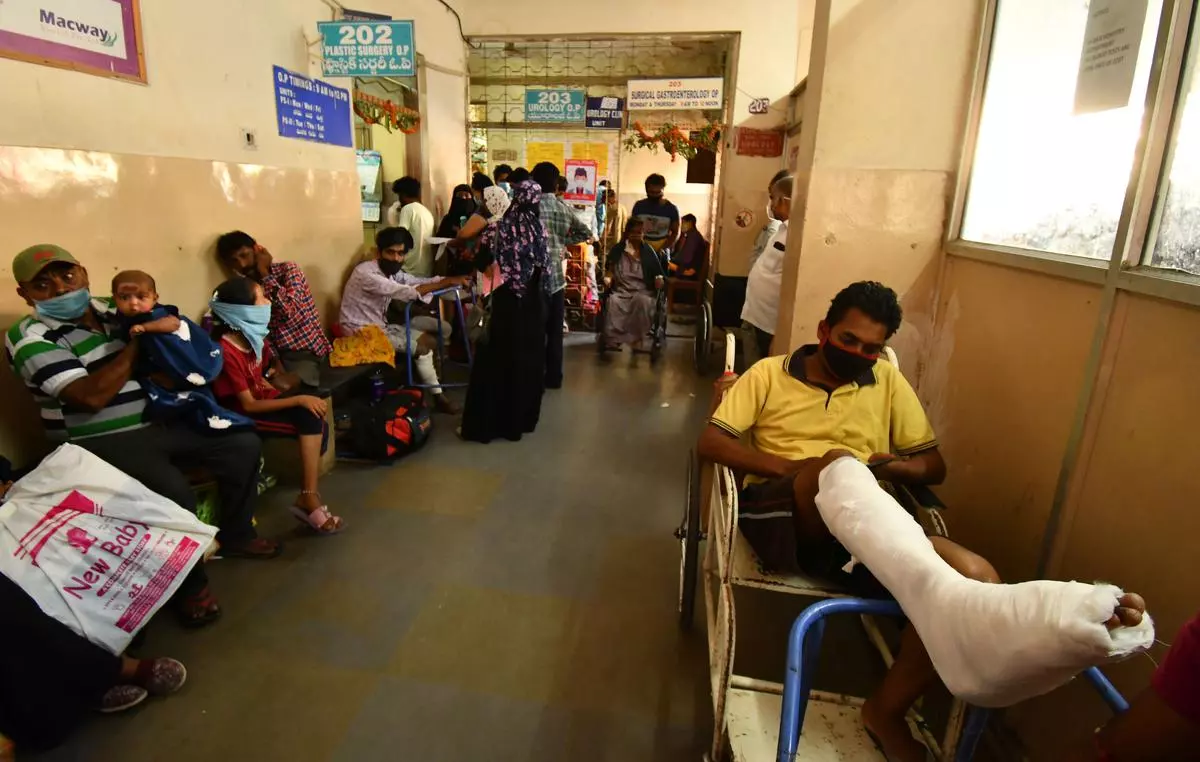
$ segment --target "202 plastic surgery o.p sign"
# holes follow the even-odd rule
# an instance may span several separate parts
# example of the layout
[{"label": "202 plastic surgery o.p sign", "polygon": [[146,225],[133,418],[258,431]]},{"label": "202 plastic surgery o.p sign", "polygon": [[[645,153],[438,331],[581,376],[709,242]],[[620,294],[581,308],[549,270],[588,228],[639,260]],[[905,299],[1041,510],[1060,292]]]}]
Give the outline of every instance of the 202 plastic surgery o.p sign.
[{"label": "202 plastic surgery o.p sign", "polygon": [[413,23],[409,21],[338,21],[334,22],[319,22],[317,26],[322,39],[322,76],[344,77],[367,76],[389,76],[408,77],[415,76],[415,53]]}]

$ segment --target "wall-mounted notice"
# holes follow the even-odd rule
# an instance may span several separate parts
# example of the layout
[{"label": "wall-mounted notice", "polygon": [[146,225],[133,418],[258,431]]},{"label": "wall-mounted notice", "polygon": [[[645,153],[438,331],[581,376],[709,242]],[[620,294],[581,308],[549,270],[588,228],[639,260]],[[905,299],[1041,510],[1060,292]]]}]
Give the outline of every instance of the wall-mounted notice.
[{"label": "wall-mounted notice", "polygon": [[611,96],[602,97],[588,97],[586,111],[586,126],[590,128],[611,129],[619,129],[623,128],[624,106],[623,99]]},{"label": "wall-mounted notice", "polygon": [[527,142],[525,148],[525,164],[530,170],[537,164],[543,162],[551,162],[562,171],[564,167],[565,153],[565,144],[561,142]]},{"label": "wall-mounted notice", "polygon": [[322,38],[322,75],[327,76],[351,77],[356,76],[416,76],[413,23],[409,21],[336,21],[318,23],[318,31]]},{"label": "wall-mounted notice", "polygon": [[342,20],[347,21],[389,21],[393,18],[388,15],[343,8],[342,13]]},{"label": "wall-mounted notice", "polygon": [[782,129],[766,130],[744,127],[736,127],[735,132],[735,151],[737,155],[757,157],[779,157],[783,155],[784,139],[784,133]]},{"label": "wall-mounted notice", "polygon": [[584,120],[586,93],[585,89],[558,89],[526,88],[525,93],[525,122],[557,123],[580,122]]},{"label": "wall-mounted notice", "polygon": [[138,0],[0,0],[0,56],[103,76],[125,79],[143,83],[147,81],[142,42]]},{"label": "wall-mounted notice", "polygon": [[350,92],[319,80],[311,79],[289,71],[274,65],[274,85],[279,136],[295,138],[348,147],[353,145],[351,118]]},{"label": "wall-mounted notice", "polygon": [[1126,107],[1129,102],[1140,49],[1147,8],[1147,0],[1091,0],[1080,58],[1075,95],[1074,113],[1082,114]]},{"label": "wall-mounted notice", "polygon": [[723,79],[719,77],[709,78],[688,78],[668,80],[629,80],[627,89],[627,110],[721,109],[723,104]]},{"label": "wall-mounted notice", "polygon": [[571,141],[571,159],[587,159],[596,162],[597,176],[601,180],[609,177],[609,156],[612,143],[597,141]]},{"label": "wall-mounted notice", "polygon": [[590,160],[570,159],[565,161],[565,177],[568,183],[563,199],[567,201],[588,202],[595,202],[597,193],[597,162]]}]

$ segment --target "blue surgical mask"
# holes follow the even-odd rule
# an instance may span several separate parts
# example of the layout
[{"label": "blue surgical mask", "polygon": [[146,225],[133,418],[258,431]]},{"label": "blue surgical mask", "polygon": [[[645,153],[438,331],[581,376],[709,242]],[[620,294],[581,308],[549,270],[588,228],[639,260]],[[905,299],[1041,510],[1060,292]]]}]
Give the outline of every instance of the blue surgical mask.
[{"label": "blue surgical mask", "polygon": [[253,350],[257,359],[261,361],[263,354],[263,348],[271,316],[271,305],[244,305],[224,303],[214,299],[209,304],[215,316],[232,328],[242,334]]},{"label": "blue surgical mask", "polygon": [[90,290],[85,287],[36,303],[34,308],[37,315],[59,321],[65,322],[74,320],[84,315],[90,304]]}]

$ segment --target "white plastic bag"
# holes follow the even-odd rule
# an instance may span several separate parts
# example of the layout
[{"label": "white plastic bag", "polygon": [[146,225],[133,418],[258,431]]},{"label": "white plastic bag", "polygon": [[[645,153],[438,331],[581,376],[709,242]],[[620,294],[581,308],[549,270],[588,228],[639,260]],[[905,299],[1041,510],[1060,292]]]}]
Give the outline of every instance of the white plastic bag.
[{"label": "white plastic bag", "polygon": [[21,587],[44,611],[90,641],[120,655],[136,633],[171,596],[213,541],[216,529],[201,522],[190,513],[80,447],[65,443],[44,459],[35,470],[12,486],[0,511],[0,572]]}]

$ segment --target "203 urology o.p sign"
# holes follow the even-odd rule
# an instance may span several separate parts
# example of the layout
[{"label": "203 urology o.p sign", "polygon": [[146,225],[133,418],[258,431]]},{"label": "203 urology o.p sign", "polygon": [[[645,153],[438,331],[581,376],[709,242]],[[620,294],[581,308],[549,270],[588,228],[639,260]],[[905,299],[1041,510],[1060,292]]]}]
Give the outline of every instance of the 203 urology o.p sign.
[{"label": "203 urology o.p sign", "polygon": [[560,123],[580,122],[584,121],[586,94],[585,89],[558,89],[526,88],[525,93],[525,122]]},{"label": "203 urology o.p sign", "polygon": [[322,75],[327,76],[347,77],[360,76],[415,76],[415,56],[413,23],[409,21],[336,21],[318,23],[318,30],[322,38]]}]

